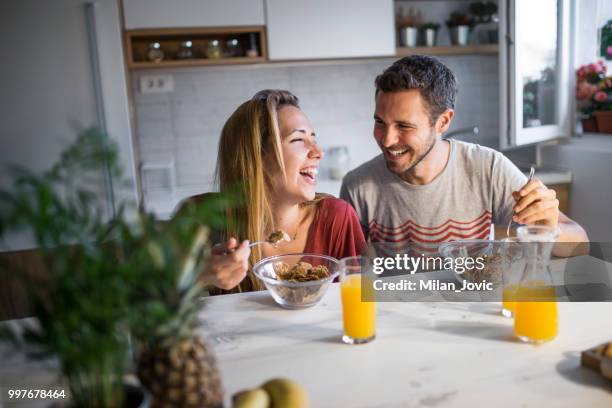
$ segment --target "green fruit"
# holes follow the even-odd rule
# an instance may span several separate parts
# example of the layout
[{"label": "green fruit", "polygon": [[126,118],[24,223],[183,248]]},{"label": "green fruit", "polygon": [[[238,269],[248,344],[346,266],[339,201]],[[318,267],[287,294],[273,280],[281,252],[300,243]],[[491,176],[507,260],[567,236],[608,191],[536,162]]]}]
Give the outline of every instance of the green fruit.
[{"label": "green fruit", "polygon": [[243,391],[235,395],[233,399],[234,403],[233,408],[270,408],[271,404],[271,400],[269,395],[264,389],[260,388],[256,388],[251,390]]},{"label": "green fruit", "polygon": [[297,383],[289,379],[280,378],[270,380],[263,384],[262,388],[266,390],[270,396],[272,401],[271,408],[308,408],[310,404],[308,396],[305,390]]}]

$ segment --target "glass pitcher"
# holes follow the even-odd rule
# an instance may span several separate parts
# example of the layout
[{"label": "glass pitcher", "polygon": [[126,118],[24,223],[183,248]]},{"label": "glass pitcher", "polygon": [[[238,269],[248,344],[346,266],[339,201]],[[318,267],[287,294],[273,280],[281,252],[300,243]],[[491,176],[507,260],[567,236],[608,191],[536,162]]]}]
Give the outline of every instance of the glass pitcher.
[{"label": "glass pitcher", "polygon": [[523,247],[523,252],[525,259],[524,270],[519,285],[515,310],[514,333],[522,342],[541,343],[552,340],[556,337],[558,329],[558,316],[555,289],[549,267],[552,249],[559,231],[555,228],[544,226],[524,226],[517,229],[517,236]]},{"label": "glass pitcher", "polygon": [[517,294],[524,269],[524,260],[523,249],[517,237],[510,237],[502,239],[497,252],[501,255],[502,277],[503,286],[502,291],[502,309],[501,314],[506,317],[510,318],[514,317],[516,306],[516,300]]}]

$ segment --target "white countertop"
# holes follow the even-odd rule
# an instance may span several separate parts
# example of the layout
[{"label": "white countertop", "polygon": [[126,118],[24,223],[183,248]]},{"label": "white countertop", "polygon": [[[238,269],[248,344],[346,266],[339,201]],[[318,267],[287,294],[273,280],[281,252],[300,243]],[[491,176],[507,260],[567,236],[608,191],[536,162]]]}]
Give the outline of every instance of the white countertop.
[{"label": "white countertop", "polygon": [[[299,382],[309,393],[313,408],[454,407],[492,406],[499,407],[612,407],[612,383],[591,370],[579,366],[580,351],[612,339],[612,303],[559,303],[559,335],[551,342],[538,346],[519,343],[513,339],[512,320],[500,316],[500,303],[397,302],[377,304],[377,338],[371,344],[351,346],[341,343],[341,311],[339,285],[333,284],[319,305],[303,310],[285,310],[276,305],[266,291],[207,298],[202,314],[204,321],[203,331],[214,348],[222,375],[227,401],[236,391],[257,386],[270,378],[287,377]],[[17,384],[41,387],[54,382],[54,365],[28,361],[20,354],[0,343],[0,389]],[[586,256],[572,259],[576,270],[594,269],[599,260]],[[47,406],[41,401],[21,401],[19,406]],[[555,261],[555,267],[562,268],[566,261]],[[611,272],[612,264],[601,265]]]},{"label": "white countertop", "polygon": [[577,135],[569,139],[564,143],[556,145],[551,145],[560,148],[566,148],[591,151],[598,153],[604,153],[608,154],[612,153],[612,134],[596,133],[586,133]]}]

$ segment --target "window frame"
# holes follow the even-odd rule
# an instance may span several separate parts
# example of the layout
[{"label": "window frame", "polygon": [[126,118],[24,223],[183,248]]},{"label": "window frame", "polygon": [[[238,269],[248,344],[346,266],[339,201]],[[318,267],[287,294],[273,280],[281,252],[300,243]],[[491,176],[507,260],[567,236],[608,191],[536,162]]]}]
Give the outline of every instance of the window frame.
[{"label": "window frame", "polygon": [[521,33],[517,28],[516,20],[517,12],[517,7],[528,6],[529,0],[500,0],[500,47],[499,58],[501,103],[500,108],[500,149],[510,149],[552,140],[570,137],[570,131],[573,120],[571,97],[573,66],[573,48],[570,40],[573,29],[570,9],[571,5],[570,0],[557,0],[558,13],[557,22],[557,52],[556,93],[555,97],[557,101],[556,110],[557,123],[549,125],[523,128],[523,94],[520,65],[521,58],[516,45],[521,39]]}]

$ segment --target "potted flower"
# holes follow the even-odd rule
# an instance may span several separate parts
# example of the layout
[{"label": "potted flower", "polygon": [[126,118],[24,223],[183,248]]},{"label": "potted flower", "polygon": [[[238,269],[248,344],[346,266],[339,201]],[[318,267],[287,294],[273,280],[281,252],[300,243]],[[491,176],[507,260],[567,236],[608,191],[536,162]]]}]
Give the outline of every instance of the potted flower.
[{"label": "potted flower", "polygon": [[407,11],[402,8],[399,12],[396,21],[396,25],[398,30],[400,43],[402,46],[409,47],[417,47],[418,31],[422,21],[422,13],[420,10],[409,7]]},{"label": "potted flower", "polygon": [[463,46],[468,44],[469,40],[469,34],[471,30],[474,25],[473,19],[468,15],[464,13],[460,12],[451,12],[449,19],[445,22],[450,31],[451,43],[454,45],[459,45]]},{"label": "potted flower", "polygon": [[474,16],[475,23],[486,23],[490,22],[494,20],[494,15],[498,12],[498,7],[496,3],[489,1],[479,1],[470,3],[469,8],[470,13]]},{"label": "potted flower", "polygon": [[577,107],[580,113],[580,117],[582,121],[583,131],[588,132],[595,132],[612,133],[612,77],[606,75],[606,64],[602,61],[597,61],[599,62],[583,65],[576,72],[576,91]]},{"label": "potted flower", "polygon": [[498,43],[499,22],[499,18],[497,15],[498,7],[496,3],[489,1],[479,1],[470,3],[469,8],[470,14],[474,16],[474,21],[477,26],[477,31],[479,42],[483,44],[494,44]]},{"label": "potted flower", "polygon": [[432,22],[426,22],[420,26],[421,31],[423,40],[423,44],[428,47],[432,47],[436,45],[437,41],[437,34],[439,27],[440,29],[440,24]]}]

